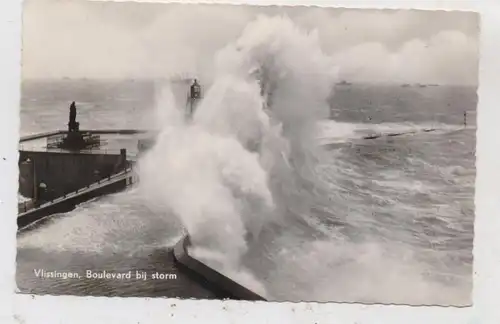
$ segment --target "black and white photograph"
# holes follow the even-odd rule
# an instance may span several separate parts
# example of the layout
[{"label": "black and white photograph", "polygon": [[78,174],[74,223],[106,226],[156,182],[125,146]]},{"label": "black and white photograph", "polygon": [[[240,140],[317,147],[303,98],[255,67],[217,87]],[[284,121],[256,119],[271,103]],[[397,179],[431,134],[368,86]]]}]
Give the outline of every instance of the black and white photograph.
[{"label": "black and white photograph", "polygon": [[456,306],[470,306],[472,302],[477,96],[479,64],[479,13],[452,11],[327,8],[310,6],[274,6],[180,3],[104,2],[81,0],[25,0],[23,6],[16,284],[18,294],[237,300],[280,302],[322,302]]}]

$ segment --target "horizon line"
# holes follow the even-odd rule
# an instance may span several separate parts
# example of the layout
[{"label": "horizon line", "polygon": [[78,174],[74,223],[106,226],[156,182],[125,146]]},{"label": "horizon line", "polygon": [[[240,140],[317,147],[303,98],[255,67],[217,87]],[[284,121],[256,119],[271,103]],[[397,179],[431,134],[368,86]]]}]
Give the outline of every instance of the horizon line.
[{"label": "horizon line", "polygon": [[[142,82],[153,81],[186,80],[193,79],[196,77],[190,76],[185,77],[181,76],[174,76],[170,77],[41,77],[21,78],[21,83],[25,82],[62,81],[88,81],[101,82],[105,81],[124,82],[136,82],[134,81]],[[471,83],[455,83],[457,84],[449,83],[428,82],[416,81],[408,82],[386,81],[357,81],[346,79],[338,79],[335,85],[387,85],[426,86],[454,86],[475,87],[479,87],[478,83],[473,84]]]}]

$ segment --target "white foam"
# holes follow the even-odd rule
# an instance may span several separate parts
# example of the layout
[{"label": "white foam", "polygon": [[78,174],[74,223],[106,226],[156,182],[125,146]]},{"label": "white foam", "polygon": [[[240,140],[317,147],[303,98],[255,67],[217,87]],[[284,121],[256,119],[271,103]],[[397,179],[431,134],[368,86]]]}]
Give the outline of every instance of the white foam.
[{"label": "white foam", "polygon": [[[316,121],[327,114],[328,107],[326,102],[335,81],[335,69],[330,58],[321,52],[316,35],[299,31],[287,17],[260,17],[248,26],[236,43],[223,49],[217,56],[214,80],[198,107],[191,124],[177,122],[183,109],[169,100],[158,102],[158,109],[163,113],[158,117],[164,124],[156,144],[140,163],[141,187],[148,192],[151,200],[165,202],[173,213],[178,216],[191,236],[194,245],[223,254],[225,258],[224,270],[237,274],[239,261],[248,249],[246,237],[250,235],[256,237],[267,222],[276,220],[287,192],[283,185],[292,172],[290,162],[307,164],[308,154],[314,141],[314,129]],[[272,102],[270,114],[263,110],[265,103],[261,93],[261,82],[272,86],[272,92],[264,97]]]}]

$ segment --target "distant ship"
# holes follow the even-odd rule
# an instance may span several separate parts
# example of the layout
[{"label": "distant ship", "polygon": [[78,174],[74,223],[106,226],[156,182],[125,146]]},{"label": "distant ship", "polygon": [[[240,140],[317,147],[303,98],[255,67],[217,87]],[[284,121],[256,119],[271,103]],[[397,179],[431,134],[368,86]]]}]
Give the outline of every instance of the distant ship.
[{"label": "distant ship", "polygon": [[340,81],[342,82],[337,83],[337,85],[351,85],[353,84],[344,80]]},{"label": "distant ship", "polygon": [[[436,84],[425,84],[417,83],[413,85],[413,86],[421,88],[432,87],[436,87],[440,85]],[[412,87],[412,85],[411,84],[405,83],[400,86],[405,88],[408,87]]]}]

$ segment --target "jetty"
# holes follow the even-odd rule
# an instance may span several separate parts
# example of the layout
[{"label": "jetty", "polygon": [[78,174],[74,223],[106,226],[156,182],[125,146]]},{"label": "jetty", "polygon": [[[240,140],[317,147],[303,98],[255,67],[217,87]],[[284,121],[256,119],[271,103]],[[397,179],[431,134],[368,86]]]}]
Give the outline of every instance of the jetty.
[{"label": "jetty", "polygon": [[123,190],[137,181],[134,171],[137,153],[129,155],[126,148],[113,149],[106,146],[106,140],[101,136],[113,136],[143,134],[144,130],[121,129],[115,130],[80,130],[80,124],[76,120],[76,105],[74,101],[70,106],[68,126],[67,130],[58,130],[21,137],[19,144],[19,194],[24,197],[23,201],[18,203],[18,212],[17,223],[20,230],[53,214],[68,212],[80,204],[91,199]]},{"label": "jetty", "polygon": [[177,264],[177,268],[196,282],[202,285],[204,288],[216,293],[217,295],[239,300],[260,301],[266,301],[266,298],[254,292],[233,280],[229,278],[198,260],[189,255],[189,250],[192,246],[190,236],[186,235],[173,247],[173,256]]}]

